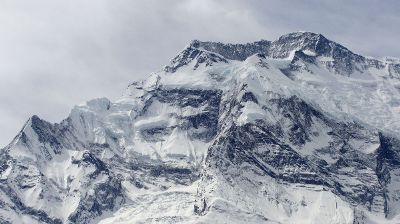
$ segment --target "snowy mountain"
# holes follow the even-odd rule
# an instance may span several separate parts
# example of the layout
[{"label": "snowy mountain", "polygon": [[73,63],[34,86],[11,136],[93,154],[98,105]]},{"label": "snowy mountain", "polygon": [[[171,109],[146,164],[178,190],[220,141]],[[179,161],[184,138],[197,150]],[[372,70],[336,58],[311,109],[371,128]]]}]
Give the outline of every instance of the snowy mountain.
[{"label": "snowy mountain", "polygon": [[31,117],[11,143],[0,151],[0,223],[298,223],[400,223],[400,63],[398,59],[389,58],[381,60],[361,56],[319,34],[298,32],[285,35],[272,42],[264,40],[246,44],[229,44],[193,41],[175,57],[160,71],[150,75],[148,79],[130,84],[121,98],[115,102],[103,98],[95,99],[75,107],[67,118],[58,124],[52,124],[35,116]]}]

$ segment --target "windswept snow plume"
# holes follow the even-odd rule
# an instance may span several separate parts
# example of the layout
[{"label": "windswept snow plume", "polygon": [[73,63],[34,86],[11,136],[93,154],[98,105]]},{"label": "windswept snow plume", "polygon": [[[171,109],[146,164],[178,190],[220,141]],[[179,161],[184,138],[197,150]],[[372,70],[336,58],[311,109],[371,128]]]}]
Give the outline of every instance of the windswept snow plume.
[{"label": "windswept snow plume", "polygon": [[227,44],[194,40],[161,70],[152,74],[145,80],[130,84],[121,98],[114,102],[104,98],[95,99],[73,108],[69,116],[58,124],[52,124],[32,115],[10,144],[0,151],[0,223],[260,223],[320,223],[345,224],[400,223],[400,61],[392,58],[381,60],[361,56],[319,34],[307,32],[288,33],[273,42],[264,40],[246,44]]}]

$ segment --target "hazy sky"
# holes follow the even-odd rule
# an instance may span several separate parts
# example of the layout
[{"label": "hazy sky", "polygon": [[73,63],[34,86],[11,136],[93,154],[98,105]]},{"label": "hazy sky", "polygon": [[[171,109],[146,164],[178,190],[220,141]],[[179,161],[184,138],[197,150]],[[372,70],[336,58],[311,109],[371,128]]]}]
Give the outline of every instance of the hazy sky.
[{"label": "hazy sky", "polygon": [[146,77],[150,72],[158,70],[164,65],[193,39],[233,42],[250,42],[262,39],[273,40],[283,34],[294,31],[305,30],[323,34],[327,37],[344,45],[357,53],[379,57],[386,56],[400,56],[400,1],[392,0],[322,1],[278,0],[274,1],[260,0],[156,0],[70,0],[66,1],[50,0],[0,0],[0,147],[9,143],[29,117],[34,114],[52,122],[58,122],[67,116],[73,105],[93,98],[105,96],[115,100],[122,94],[124,89],[130,82]]}]

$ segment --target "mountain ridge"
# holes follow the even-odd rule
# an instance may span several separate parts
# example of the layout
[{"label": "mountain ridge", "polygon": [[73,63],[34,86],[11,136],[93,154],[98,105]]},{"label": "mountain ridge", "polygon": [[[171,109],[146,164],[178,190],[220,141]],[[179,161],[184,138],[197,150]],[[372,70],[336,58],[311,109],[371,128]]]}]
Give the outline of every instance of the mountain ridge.
[{"label": "mountain ridge", "polygon": [[[381,60],[374,58],[362,56],[353,52],[347,48],[335,42],[328,39],[321,34],[303,31],[304,32],[295,32],[283,35],[274,41],[262,40],[251,43],[237,44],[194,40],[183,50],[181,54],[191,52],[191,57],[202,52],[204,53],[211,52],[223,57],[224,59],[233,60],[238,60],[243,61],[250,56],[259,53],[264,54],[268,57],[277,58],[282,58],[289,57],[293,51],[308,51],[311,57],[320,56],[333,57],[334,60],[345,59],[345,60],[339,64],[343,67],[344,64],[353,62],[354,61],[363,63],[363,67],[372,66],[376,68],[381,68],[387,65],[396,73],[396,77],[399,77],[399,63],[395,60]],[[343,72],[347,75],[351,74],[354,69],[360,71],[362,70],[353,66],[347,66],[346,70],[336,72],[340,73]],[[217,57],[210,55],[211,61],[224,61],[221,57]],[[174,71],[173,66],[166,66],[166,70]],[[178,55],[172,60],[172,64],[174,64],[174,60],[178,59],[180,55]],[[296,46],[287,46],[288,43]],[[198,51],[193,52],[193,49],[197,49]]]}]

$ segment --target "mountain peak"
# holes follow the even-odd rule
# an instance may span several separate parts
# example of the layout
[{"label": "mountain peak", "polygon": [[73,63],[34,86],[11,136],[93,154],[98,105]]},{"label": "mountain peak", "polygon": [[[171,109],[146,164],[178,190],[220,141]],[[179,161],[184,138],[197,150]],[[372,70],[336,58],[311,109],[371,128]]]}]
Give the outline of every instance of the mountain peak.
[{"label": "mountain peak", "polygon": [[278,58],[284,58],[289,56],[292,51],[301,50],[308,50],[313,52],[318,55],[328,55],[332,49],[332,46],[338,45],[334,42],[329,40],[320,34],[309,32],[293,32],[295,33],[290,33],[283,35],[273,42],[269,53],[271,57]]},{"label": "mountain peak", "polygon": [[[272,57],[283,57],[283,55],[287,56],[291,53],[288,51],[294,50],[294,48],[301,49],[306,49],[313,48],[321,53],[326,53],[326,48],[329,43],[334,43],[326,38],[321,34],[304,31],[289,33],[281,36],[275,41],[262,40],[249,43],[239,43],[237,44],[207,41],[193,40],[190,42],[189,47],[216,53],[227,59],[243,61],[250,56],[256,54],[260,53],[268,55]],[[293,46],[293,49],[285,47],[284,44]],[[281,53],[277,53],[278,50]]]},{"label": "mountain peak", "polygon": [[282,35],[275,41],[262,40],[250,43],[238,44],[194,40],[177,56],[172,60],[171,65],[167,66],[165,70],[171,72],[175,72],[178,68],[188,64],[194,60],[196,61],[194,68],[195,70],[201,64],[205,64],[205,66],[209,66],[215,63],[222,62],[227,63],[228,60],[243,61],[255,54],[262,54],[269,58],[284,59],[288,57],[297,51],[303,51],[307,57],[320,57],[328,61],[323,63],[328,69],[342,75],[348,76],[357,71],[362,73],[366,68],[373,67],[379,69],[383,67],[384,62],[374,59],[364,57],[354,53],[340,44],[328,39],[323,34],[305,31],[300,31]]}]

